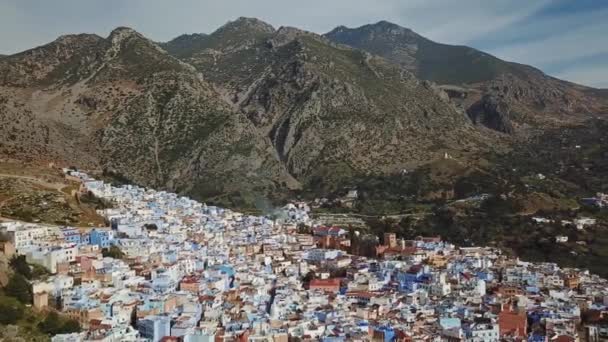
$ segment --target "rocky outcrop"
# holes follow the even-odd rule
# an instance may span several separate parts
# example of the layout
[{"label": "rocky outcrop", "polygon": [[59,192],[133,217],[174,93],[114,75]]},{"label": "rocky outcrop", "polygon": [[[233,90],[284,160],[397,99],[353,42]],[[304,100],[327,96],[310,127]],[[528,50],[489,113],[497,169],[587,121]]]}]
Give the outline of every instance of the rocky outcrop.
[{"label": "rocky outcrop", "polygon": [[508,105],[502,100],[500,98],[489,95],[485,95],[482,99],[472,105],[467,111],[467,113],[473,122],[473,123],[485,126],[489,128],[504,133],[511,134],[515,131],[511,119],[512,114]]}]

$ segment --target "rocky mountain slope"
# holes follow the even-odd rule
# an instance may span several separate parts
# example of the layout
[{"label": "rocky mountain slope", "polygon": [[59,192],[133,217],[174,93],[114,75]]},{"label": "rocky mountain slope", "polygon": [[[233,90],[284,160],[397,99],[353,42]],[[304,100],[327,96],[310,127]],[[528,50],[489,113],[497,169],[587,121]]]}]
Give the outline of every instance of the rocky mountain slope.
[{"label": "rocky mountain slope", "polygon": [[[384,22],[352,31],[342,27],[325,36],[287,27],[277,29],[259,20],[241,17],[210,34],[186,34],[166,43],[155,43],[129,28],[117,28],[107,38],[85,34],[64,36],[46,45],[0,59],[0,155],[37,162],[51,162],[97,170],[143,185],[175,191],[236,206],[251,204],[256,197],[275,195],[302,188],[324,193],[343,181],[369,175],[393,175],[448,155],[466,161],[480,154],[507,147],[513,140],[498,132],[516,132],[522,127],[548,122],[558,126],[582,118],[597,107],[600,92],[547,77],[535,69],[506,62],[465,47],[454,48],[430,42],[412,32]],[[459,74],[446,64],[445,55],[462,66]]]},{"label": "rocky mountain slope", "polygon": [[0,111],[1,153],[19,158],[58,162],[107,171],[136,183],[173,190],[206,199],[226,195],[244,202],[240,192],[265,194],[367,173],[389,173],[420,164],[443,154],[484,149],[493,140],[473,125],[464,112],[456,108],[441,90],[382,58],[332,43],[321,36],[291,28],[276,29],[255,19],[242,18],[224,26],[210,35],[186,35],[164,44],[156,44],[129,28],[117,28],[106,39],[95,35],[74,35],[61,37],[52,43],[0,60]]},{"label": "rocky mountain slope", "polygon": [[402,66],[420,78],[440,84],[450,97],[464,108],[474,122],[504,133],[515,133],[517,128],[542,127],[550,126],[557,127],[566,123],[579,122],[600,113],[606,112],[606,102],[595,95],[592,89],[553,78],[532,67],[504,61],[488,54],[466,46],[455,46],[437,43],[425,38],[410,30],[388,22],[383,21],[378,23],[351,29],[341,25],[324,36],[337,43],[348,45],[383,57]]},{"label": "rocky mountain slope", "polygon": [[221,28],[209,36],[194,36],[190,45],[199,47],[184,53],[180,47],[185,37],[165,44],[166,49],[191,65],[195,66],[236,111],[247,116],[257,129],[269,138],[280,160],[284,163],[291,174],[305,184],[318,183],[329,177],[345,177],[361,173],[394,172],[423,162],[441,155],[469,148],[473,150],[482,148],[487,139],[471,123],[464,113],[452,105],[443,92],[429,83],[419,81],[410,73],[382,58],[357,50],[333,44],[323,37],[293,28],[283,27],[276,31],[268,25],[254,19],[242,18]]},{"label": "rocky mountain slope", "polygon": [[89,168],[108,170],[137,183],[186,192],[196,191],[207,197],[239,189],[242,185],[272,187],[274,182],[291,181],[282,165],[272,156],[269,144],[259,136],[247,118],[232,111],[194,68],[170,56],[154,43],[129,28],[118,28],[107,38],[90,35],[65,36],[47,45],[8,57],[0,62],[1,88],[0,115],[1,149],[3,154],[24,159],[52,161]]}]

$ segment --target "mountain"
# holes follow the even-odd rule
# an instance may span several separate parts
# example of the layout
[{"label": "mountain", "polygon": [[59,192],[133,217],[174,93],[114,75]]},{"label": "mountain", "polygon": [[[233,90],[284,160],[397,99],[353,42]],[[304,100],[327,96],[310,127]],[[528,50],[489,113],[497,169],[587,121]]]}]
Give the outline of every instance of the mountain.
[{"label": "mountain", "polygon": [[165,189],[232,206],[253,205],[259,198],[289,195],[300,190],[321,196],[368,177],[388,177],[448,157],[475,164],[483,156],[521,146],[528,134],[583,122],[605,103],[604,91],[576,85],[547,76],[531,67],[505,62],[475,49],[437,44],[397,25],[384,22],[355,29],[340,27],[324,36],[290,27],[275,28],[255,18],[239,18],[208,34],[186,34],[164,43],[153,42],[131,28],[116,28],[107,38],[89,34],[65,35],[46,45],[0,59],[0,155],[40,163],[45,162],[82,167],[142,185]]},{"label": "mountain", "polygon": [[552,126],[557,127],[566,123],[579,122],[600,113],[606,112],[606,100],[595,95],[592,89],[553,78],[530,66],[504,61],[484,52],[465,46],[456,46],[437,43],[419,35],[411,30],[385,21],[354,28],[340,26],[323,36],[336,43],[343,44],[360,49],[385,58],[400,65],[422,79],[431,81],[440,85],[451,97],[464,108],[474,122],[504,133],[513,133],[519,128]]},{"label": "mountain", "polygon": [[106,38],[90,35],[65,36],[47,45],[5,58],[0,63],[0,119],[1,153],[15,158],[48,161],[107,171],[137,183],[210,197],[246,188],[273,187],[275,182],[293,182],[280,163],[271,154],[272,147],[260,136],[246,117],[233,111],[193,67],[169,55],[157,45],[131,29],[119,27]]},{"label": "mountain", "polygon": [[[608,151],[604,132],[608,127],[608,92],[555,79],[532,67],[508,62],[471,48],[438,44],[400,26],[384,22],[353,29],[339,27],[324,36],[290,27],[275,27],[254,18],[239,18],[208,34],[186,34],[164,43],[153,42],[132,29],[119,27],[105,37],[88,34],[67,35],[40,47],[0,58],[0,164],[12,159],[40,165],[77,166],[100,177],[168,190],[223,206],[248,209],[271,200],[326,198],[324,210],[353,211],[363,214],[402,218],[398,225],[380,224],[378,234],[390,227],[406,237],[440,234],[462,244],[491,244],[537,260],[559,260],[566,265],[593,266],[595,271],[602,270],[607,251],[604,235],[608,216],[596,208],[581,208],[578,199],[607,191]],[[598,226],[571,237],[571,245],[556,245],[555,236],[569,234],[563,226],[534,228],[529,214],[548,216],[559,222],[581,216],[598,218]],[[344,202],[344,195],[356,187],[358,198]],[[20,203],[15,202],[10,211],[19,212]],[[577,241],[587,241],[585,249]]]},{"label": "mountain", "polygon": [[275,28],[256,19],[238,18],[209,35],[198,34],[181,36],[168,43],[156,44],[130,28],[117,28],[106,38],[85,34],[62,36],[52,43],[0,59],[0,154],[15,158],[95,169],[138,184],[172,190],[202,199],[227,200],[233,205],[251,204],[256,196],[268,196],[293,189],[331,186],[338,180],[362,174],[389,174],[421,164],[445,154],[464,154],[490,148],[494,138],[475,127],[463,111],[454,106],[443,91],[382,58],[351,48],[334,44],[322,36],[292,28]]},{"label": "mountain", "polygon": [[464,46],[454,46],[436,43],[418,34],[411,30],[385,21],[367,25],[354,29],[350,29],[344,26],[340,26],[325,35],[328,39],[343,44],[355,47],[386,58],[401,65],[421,78],[441,84],[454,84],[477,83],[491,80],[506,72],[517,72],[517,66],[500,60],[486,53]]},{"label": "mountain", "polygon": [[[336,45],[319,35],[289,27],[282,27],[275,31],[269,26],[254,19],[242,18],[226,25],[203,39],[194,36],[192,46],[205,47],[191,50],[187,55],[180,55],[183,61],[196,67],[236,111],[245,115],[271,142],[279,158],[291,174],[305,185],[315,185],[358,174],[396,172],[444,155],[445,152],[456,153],[464,148],[481,149],[489,139],[471,124],[465,113],[453,106],[444,92],[429,83],[420,81],[410,73],[387,60],[349,47]],[[175,51],[176,41],[164,44],[169,52]]]}]

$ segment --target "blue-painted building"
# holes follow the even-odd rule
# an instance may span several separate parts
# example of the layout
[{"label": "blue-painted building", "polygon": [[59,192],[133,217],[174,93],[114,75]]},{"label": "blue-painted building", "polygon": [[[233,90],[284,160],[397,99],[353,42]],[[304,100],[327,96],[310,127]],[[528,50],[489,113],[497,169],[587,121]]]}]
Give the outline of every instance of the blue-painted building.
[{"label": "blue-painted building", "polygon": [[80,231],[76,228],[68,227],[66,227],[61,229],[61,231],[63,235],[66,242],[69,243],[79,244],[83,241],[81,241],[81,236]]},{"label": "blue-painted building", "polygon": [[451,317],[441,317],[439,323],[442,328],[442,329],[446,330],[450,329],[459,328],[461,327],[461,321],[459,318]]},{"label": "blue-painted building", "polygon": [[93,229],[90,233],[90,244],[93,245],[97,245],[101,248],[109,248],[113,239],[113,232],[109,231]]},{"label": "blue-painted building", "polygon": [[494,279],[493,273],[485,271],[478,271],[476,275],[478,279],[483,280],[489,282],[493,281]]},{"label": "blue-painted building", "polygon": [[345,341],[345,337],[343,336],[332,336],[328,337],[324,337],[322,340],[322,342],[340,342]]},{"label": "blue-painted building", "polygon": [[416,291],[419,287],[419,284],[424,281],[425,277],[424,272],[424,267],[421,265],[413,265],[408,271],[404,272],[396,272],[396,279],[399,284],[399,289],[400,291],[408,293]]},{"label": "blue-painted building", "polygon": [[90,244],[90,235],[88,232],[86,233],[81,234],[81,244],[86,245]]},{"label": "blue-painted building", "polygon": [[527,340],[529,342],[543,342],[547,341],[547,337],[544,335],[534,333],[530,335]]}]

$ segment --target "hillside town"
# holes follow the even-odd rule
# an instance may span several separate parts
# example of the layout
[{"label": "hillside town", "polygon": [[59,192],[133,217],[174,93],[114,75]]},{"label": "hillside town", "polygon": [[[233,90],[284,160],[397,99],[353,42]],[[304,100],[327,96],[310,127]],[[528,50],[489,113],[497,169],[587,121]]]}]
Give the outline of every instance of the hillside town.
[{"label": "hillside town", "polygon": [[79,322],[83,332],[55,335],[52,342],[101,341],[172,341],[195,342],[222,341],[327,341],[470,341],[602,341],[608,339],[608,281],[585,270],[561,268],[551,263],[530,263],[508,257],[499,250],[488,247],[457,247],[435,236],[404,240],[391,233],[384,234],[371,253],[364,250],[375,237],[351,228],[321,225],[312,218],[308,205],[301,203],[287,204],[274,218],[248,215],[198,202],[175,194],[129,185],[118,187],[92,178],[85,173],[65,168],[65,176],[80,183],[80,192],[90,194],[112,205],[100,211],[108,226],[89,229],[12,221],[0,223],[0,231],[9,238],[0,248],[6,256],[23,255],[29,263],[44,266],[52,275],[32,283],[33,309],[43,311],[53,310]]}]

